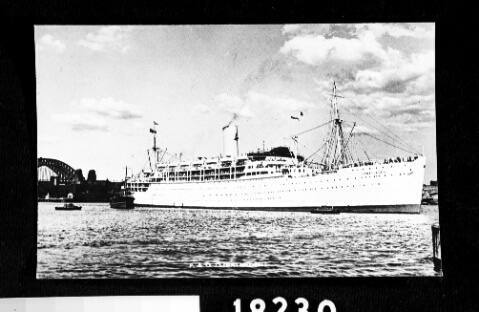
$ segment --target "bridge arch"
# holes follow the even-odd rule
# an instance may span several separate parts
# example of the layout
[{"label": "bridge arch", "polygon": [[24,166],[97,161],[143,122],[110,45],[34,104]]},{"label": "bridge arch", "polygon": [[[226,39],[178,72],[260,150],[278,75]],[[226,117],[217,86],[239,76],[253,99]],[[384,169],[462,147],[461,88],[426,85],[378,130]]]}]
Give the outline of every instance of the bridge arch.
[{"label": "bridge arch", "polygon": [[37,164],[37,168],[43,167],[43,166],[48,168],[54,172],[57,176],[59,181],[64,183],[67,182],[74,182],[78,181],[78,177],[76,176],[75,169],[63,162],[59,160],[50,158],[45,158],[39,157]]}]

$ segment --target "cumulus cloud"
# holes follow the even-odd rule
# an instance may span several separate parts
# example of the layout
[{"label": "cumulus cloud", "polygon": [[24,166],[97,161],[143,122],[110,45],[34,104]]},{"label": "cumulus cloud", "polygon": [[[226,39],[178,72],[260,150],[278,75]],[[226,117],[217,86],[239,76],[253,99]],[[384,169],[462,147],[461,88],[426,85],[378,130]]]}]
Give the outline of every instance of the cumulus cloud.
[{"label": "cumulus cloud", "polygon": [[387,57],[386,53],[371,33],[365,32],[358,38],[353,38],[349,39],[345,38],[337,37],[328,38],[323,35],[302,35],[292,38],[285,43],[279,52],[286,54],[291,54],[300,61],[312,65],[319,65],[326,62],[346,62],[353,63],[365,61],[368,58],[376,58],[382,61]]},{"label": "cumulus cloud", "polygon": [[411,23],[376,23],[372,24],[288,24],[283,26],[282,35],[289,36],[304,35],[308,34],[323,35],[330,38],[334,37],[353,38],[358,37],[359,33],[367,31],[372,32],[376,38],[385,35],[397,38],[402,37],[406,37],[423,39],[427,38],[429,39],[434,37],[434,33],[431,29],[431,24]]},{"label": "cumulus cloud", "polygon": [[[283,33],[287,39],[279,51],[283,56],[294,59],[298,63],[314,68],[318,74],[315,80],[318,90],[325,95],[330,93],[332,79],[336,80],[340,92],[347,97],[342,106],[353,114],[361,113],[383,118],[393,125],[407,125],[411,127],[434,123],[435,57],[433,44],[434,34],[433,24],[368,24],[310,25],[284,26]],[[420,44],[427,41],[433,43],[429,46]]]},{"label": "cumulus cloud", "polygon": [[418,126],[425,127],[426,123],[430,127],[435,121],[435,112],[434,107],[435,99],[434,95],[422,96],[423,95],[411,96],[405,96],[402,94],[390,94],[383,92],[376,92],[369,94],[358,94],[354,95],[346,93],[346,99],[340,102],[340,107],[343,113],[349,119],[357,121],[361,125],[367,124],[374,125],[391,130],[404,131],[413,131],[418,129]]},{"label": "cumulus cloud", "polygon": [[[348,87],[352,88],[360,92],[370,92],[374,90],[381,90],[392,93],[402,93],[406,91],[411,83],[422,77],[429,77],[434,74],[434,51],[418,54],[412,54],[408,57],[400,55],[392,56],[384,63],[382,67],[362,70],[357,71],[354,80],[349,83]],[[430,86],[424,85],[425,89],[430,90]],[[413,87],[418,87],[418,84],[413,84]],[[421,82],[426,85],[426,80]],[[435,80],[429,80],[431,84]]]},{"label": "cumulus cloud", "polygon": [[[380,37],[386,35],[398,37],[409,37],[420,38],[434,35],[433,31],[420,26],[388,24],[366,24],[355,27],[348,25],[331,25],[327,28],[330,32],[320,31],[320,34],[306,33],[300,32],[287,40],[279,51],[284,54],[292,56],[302,63],[327,69],[332,67],[339,68],[343,71],[350,71],[340,77],[348,83],[348,87],[360,92],[370,92],[374,90],[383,90],[387,92],[398,93],[406,91],[408,85],[423,76],[434,74],[434,51],[428,51],[420,53],[407,53],[381,44]],[[430,86],[424,86],[429,79],[420,81],[423,85],[415,85],[417,93],[417,87],[423,86],[430,90]],[[336,36],[337,33],[342,33],[342,36]]]},{"label": "cumulus cloud", "polygon": [[38,41],[37,45],[40,50],[44,50],[49,49],[59,53],[65,52],[66,46],[61,40],[57,39],[53,36],[50,34],[44,34]]},{"label": "cumulus cloud", "polygon": [[130,45],[128,41],[131,32],[133,28],[129,26],[104,26],[99,29],[95,32],[91,32],[87,34],[85,38],[78,41],[79,45],[87,48],[94,51],[115,51],[125,53],[130,49]]}]

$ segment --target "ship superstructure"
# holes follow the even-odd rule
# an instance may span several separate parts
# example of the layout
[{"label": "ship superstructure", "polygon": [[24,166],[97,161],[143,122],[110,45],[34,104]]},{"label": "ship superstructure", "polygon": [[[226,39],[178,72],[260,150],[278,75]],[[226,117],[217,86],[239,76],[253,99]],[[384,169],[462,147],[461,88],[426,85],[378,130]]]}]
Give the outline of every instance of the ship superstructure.
[{"label": "ship superstructure", "polygon": [[[299,155],[288,147],[277,147],[270,150],[240,154],[238,146],[238,126],[234,128],[235,132],[236,154],[216,157],[200,157],[192,161],[163,161],[165,150],[162,154],[156,145],[156,128],[150,130],[154,136],[153,154],[154,158],[150,170],[143,171],[128,180],[127,186],[135,198],[135,205],[214,209],[281,210],[294,211],[310,211],[316,207],[333,207],[343,212],[382,212],[419,213],[425,164],[425,157],[421,154],[377,160],[358,161],[353,155],[350,143],[355,125],[345,135],[337,101],[336,85],[333,84],[330,121],[316,127],[329,126],[329,136],[319,150],[323,150],[319,162],[314,162]],[[297,145],[298,135],[291,136]]]}]

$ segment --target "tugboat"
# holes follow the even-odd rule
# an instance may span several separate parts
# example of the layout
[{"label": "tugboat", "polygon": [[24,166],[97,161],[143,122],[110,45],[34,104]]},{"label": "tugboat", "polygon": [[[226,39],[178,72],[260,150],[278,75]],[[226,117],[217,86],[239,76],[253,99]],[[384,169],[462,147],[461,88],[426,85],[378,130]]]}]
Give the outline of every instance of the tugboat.
[{"label": "tugboat", "polygon": [[81,206],[77,206],[72,203],[66,203],[62,206],[59,206],[55,207],[55,210],[63,210],[67,211],[74,210],[81,210],[82,207]]},{"label": "tugboat", "polygon": [[125,180],[123,188],[123,191],[119,193],[114,195],[110,200],[110,208],[117,209],[127,210],[135,208],[134,207],[134,197],[132,196],[131,195],[127,189],[126,180],[127,182],[127,168],[125,168]]}]

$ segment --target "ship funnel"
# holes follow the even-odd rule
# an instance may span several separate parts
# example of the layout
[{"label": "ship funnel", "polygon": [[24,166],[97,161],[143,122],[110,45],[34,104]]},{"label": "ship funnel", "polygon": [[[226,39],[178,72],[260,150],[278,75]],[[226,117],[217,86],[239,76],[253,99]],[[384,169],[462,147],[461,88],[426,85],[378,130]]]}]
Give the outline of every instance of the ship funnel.
[{"label": "ship funnel", "polygon": [[239,153],[239,144],[238,127],[235,123],[235,125],[229,124],[231,125],[226,126],[222,128],[223,134],[223,154],[226,156],[234,156],[238,157]]},{"label": "ship funnel", "polygon": [[238,125],[235,125],[235,135],[234,139],[236,143],[235,146],[236,144],[236,156],[238,159],[239,155],[239,142],[238,129]]}]

